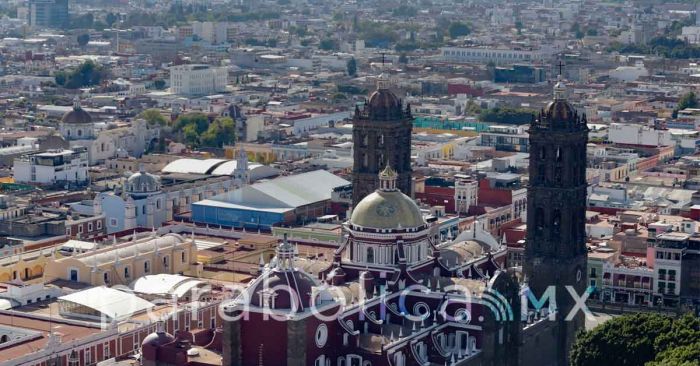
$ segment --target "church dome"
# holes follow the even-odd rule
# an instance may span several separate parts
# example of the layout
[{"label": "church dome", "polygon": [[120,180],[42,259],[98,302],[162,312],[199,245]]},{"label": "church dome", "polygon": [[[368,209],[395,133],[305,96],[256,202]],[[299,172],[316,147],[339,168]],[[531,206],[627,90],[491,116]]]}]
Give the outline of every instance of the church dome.
[{"label": "church dome", "polygon": [[271,263],[272,267],[264,271],[261,276],[251,284],[246,291],[246,301],[255,306],[280,310],[290,310],[294,312],[302,312],[312,305],[313,289],[317,284],[316,280],[310,275],[295,267],[296,249],[288,241],[285,233],[283,241],[277,246],[275,259]]},{"label": "church dome", "polygon": [[401,103],[394,93],[387,89],[378,89],[372,93],[369,99],[368,103],[369,107],[378,110],[401,110]]},{"label": "church dome", "polygon": [[565,122],[574,121],[576,118],[576,112],[572,105],[566,100],[566,86],[563,81],[559,80],[554,87],[554,100],[549,103],[544,110],[545,114],[549,119],[550,121],[557,122]]},{"label": "church dome", "polygon": [[89,124],[93,122],[91,115],[82,108],[78,100],[74,104],[73,109],[65,114],[62,118],[61,122],[65,124]]},{"label": "church dome", "polygon": [[272,309],[277,309],[302,311],[312,305],[312,291],[316,284],[315,280],[309,275],[302,271],[295,269],[286,271],[274,269],[265,273],[261,279],[252,287],[248,291],[249,300],[252,305],[260,307],[269,307]]},{"label": "church dome", "polygon": [[126,191],[129,193],[153,193],[159,191],[161,187],[160,177],[146,172],[142,170],[138,172],[131,175],[127,180],[126,187]]},{"label": "church dome", "polygon": [[350,224],[367,228],[387,229],[406,228],[413,228],[420,227],[426,224],[419,207],[411,198],[404,194],[396,188],[396,172],[388,166],[385,170],[380,173],[380,189],[370,194],[360,201],[353,210],[350,220]]},{"label": "church dome", "polygon": [[156,331],[152,333],[145,337],[141,344],[142,347],[159,347],[175,341],[175,337],[165,331],[164,322],[159,320],[156,326]]},{"label": "church dome", "polygon": [[573,107],[565,100],[555,100],[547,104],[545,111],[545,115],[551,116],[551,120],[556,121],[568,121],[573,120],[575,115],[575,111]]}]

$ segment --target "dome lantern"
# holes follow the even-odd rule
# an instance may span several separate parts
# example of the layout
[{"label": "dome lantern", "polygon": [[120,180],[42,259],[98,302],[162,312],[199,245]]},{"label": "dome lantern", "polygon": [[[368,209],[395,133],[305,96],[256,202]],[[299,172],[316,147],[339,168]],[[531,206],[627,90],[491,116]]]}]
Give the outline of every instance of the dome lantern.
[{"label": "dome lantern", "polygon": [[397,175],[395,171],[391,168],[389,164],[387,164],[384,170],[379,173],[380,190],[386,192],[392,191],[396,191],[396,187]]},{"label": "dome lantern", "polygon": [[280,271],[293,271],[294,267],[295,250],[293,246],[288,242],[287,238],[287,234],[285,233],[282,241],[276,249],[276,269]]}]

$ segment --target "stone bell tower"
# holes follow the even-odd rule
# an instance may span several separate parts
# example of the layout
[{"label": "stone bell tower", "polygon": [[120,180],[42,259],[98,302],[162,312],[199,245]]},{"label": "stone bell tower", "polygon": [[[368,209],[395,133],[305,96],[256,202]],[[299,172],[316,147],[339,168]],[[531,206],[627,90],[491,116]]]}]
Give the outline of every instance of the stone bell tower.
[{"label": "stone bell tower", "polygon": [[385,166],[391,165],[397,174],[397,188],[407,195],[412,197],[411,180],[411,142],[412,122],[413,118],[409,106],[404,107],[402,101],[390,90],[387,76],[381,75],[377,83],[377,90],[373,92],[368,101],[362,109],[356,108],[353,120],[353,156],[354,160],[352,184],[353,188],[353,208],[366,196],[376,190],[379,186],[379,173]]},{"label": "stone bell tower", "polygon": [[566,86],[560,79],[554,89],[554,100],[547,105],[532,122],[529,130],[530,146],[527,229],[524,270],[530,290],[540,300],[548,289],[556,291],[556,306],[550,301],[545,306],[556,310],[557,332],[557,365],[568,365],[568,352],[575,338],[575,332],[583,326],[584,314],[579,312],[571,321],[564,320],[577,302],[566,287],[573,288],[578,296],[582,296],[587,287],[587,259],[585,223],[587,184],[586,177],[586,149],[588,141],[588,130],[585,115],[579,115],[566,98]]}]

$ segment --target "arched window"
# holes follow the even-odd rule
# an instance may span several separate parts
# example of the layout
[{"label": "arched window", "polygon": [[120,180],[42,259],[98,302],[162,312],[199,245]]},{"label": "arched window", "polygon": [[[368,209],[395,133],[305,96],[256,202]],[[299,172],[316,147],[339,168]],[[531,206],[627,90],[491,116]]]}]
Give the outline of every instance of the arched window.
[{"label": "arched window", "polygon": [[561,224],[561,214],[559,210],[554,210],[553,214],[552,215],[552,223],[553,231],[557,236],[559,232]]},{"label": "arched window", "polygon": [[148,274],[149,272],[150,274],[150,263],[149,261],[145,261],[144,264],[144,273]]},{"label": "arched window", "polygon": [[125,278],[129,278],[130,276],[129,269],[130,268],[126,267],[124,269],[124,276]]},{"label": "arched window", "polygon": [[182,252],[181,253],[181,262],[184,263],[186,262],[186,256],[184,251]]},{"label": "arched window", "polygon": [[0,338],[0,343],[4,343],[8,341],[8,336],[6,335],[2,335]]},{"label": "arched window", "polygon": [[366,262],[370,263],[374,263],[374,248],[370,247],[368,247],[367,250],[366,258]]},{"label": "arched window", "polygon": [[104,274],[103,272],[103,280],[105,284],[109,284],[110,280],[109,282],[109,273],[105,272]]},{"label": "arched window", "polygon": [[535,219],[536,229],[539,231],[543,230],[544,226],[544,209],[540,207],[537,207],[535,215]]},{"label": "arched window", "polygon": [[82,130],[80,129],[78,129],[77,134],[79,137],[82,136]]}]

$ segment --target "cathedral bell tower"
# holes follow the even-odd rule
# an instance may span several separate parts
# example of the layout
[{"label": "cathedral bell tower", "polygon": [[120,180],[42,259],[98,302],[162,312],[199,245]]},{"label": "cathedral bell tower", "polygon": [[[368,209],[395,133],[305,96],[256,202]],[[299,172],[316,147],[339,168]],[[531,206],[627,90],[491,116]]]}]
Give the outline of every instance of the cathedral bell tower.
[{"label": "cathedral bell tower", "polygon": [[409,106],[404,107],[401,100],[389,89],[389,82],[387,76],[381,75],[377,83],[377,90],[373,92],[363,109],[356,107],[353,123],[353,156],[354,160],[352,184],[353,188],[353,208],[357,205],[363,198],[379,188],[379,173],[385,166],[389,165],[393,167],[397,174],[397,188],[407,196],[411,196],[411,142],[412,122],[413,118]]},{"label": "cathedral bell tower", "polygon": [[585,115],[579,115],[566,99],[566,85],[560,79],[554,89],[554,100],[547,105],[532,122],[529,131],[530,150],[528,195],[527,200],[527,235],[524,270],[530,291],[540,300],[549,288],[555,290],[556,306],[550,301],[545,306],[556,310],[557,332],[557,365],[568,365],[568,354],[577,330],[583,328],[583,313],[579,313],[569,321],[565,320],[571,309],[575,307],[576,301],[567,288],[575,290],[577,296],[582,296],[587,287],[587,257],[585,223],[587,184],[586,177],[586,149],[588,141],[588,130]]}]

